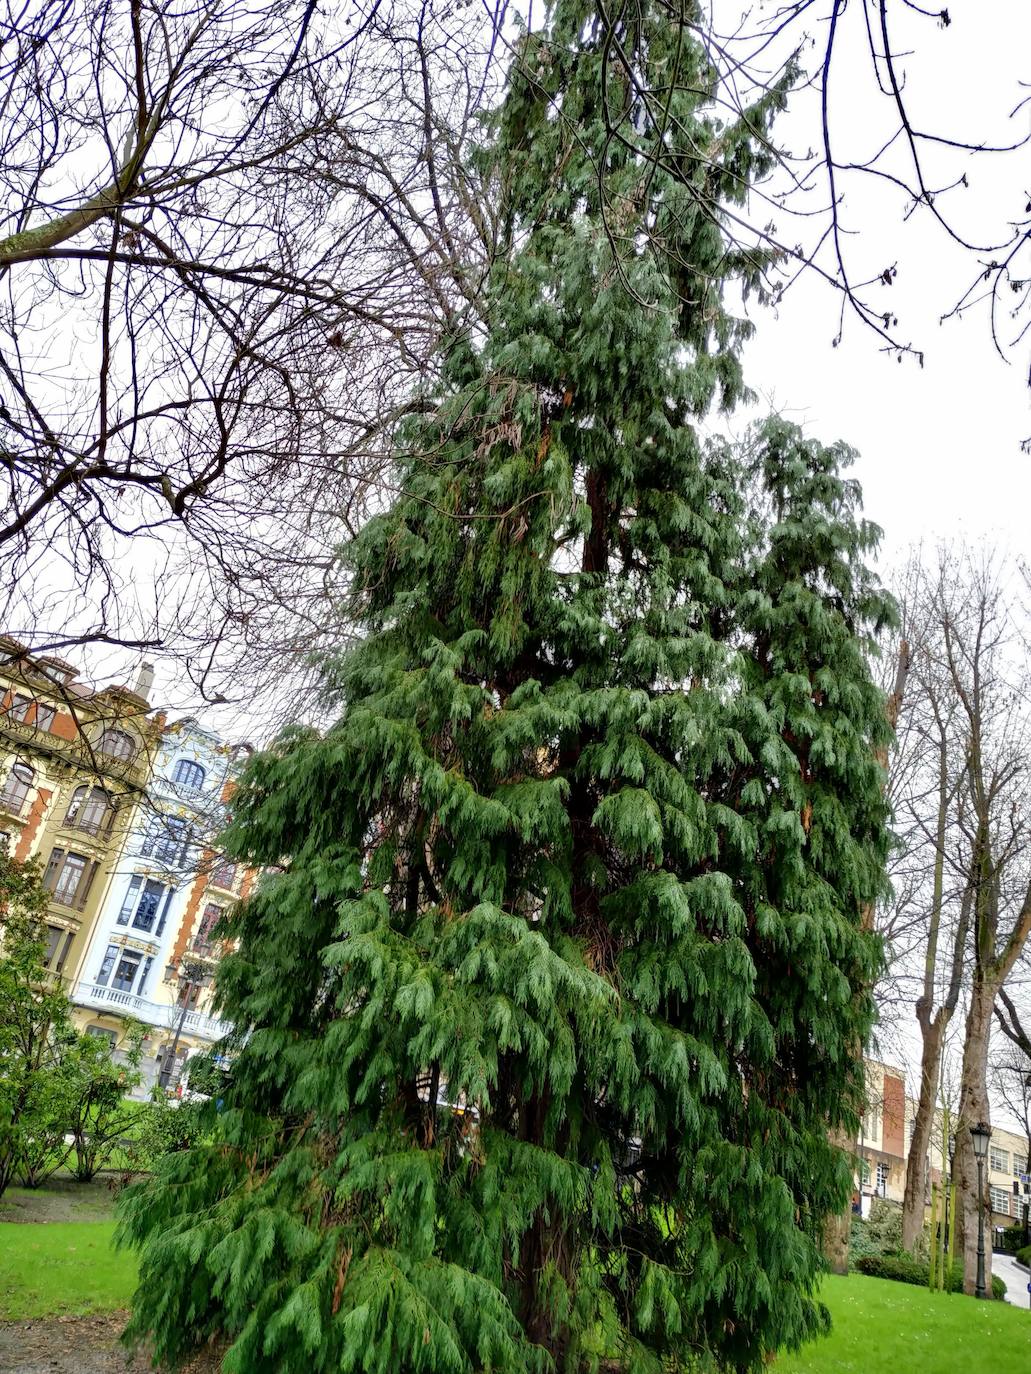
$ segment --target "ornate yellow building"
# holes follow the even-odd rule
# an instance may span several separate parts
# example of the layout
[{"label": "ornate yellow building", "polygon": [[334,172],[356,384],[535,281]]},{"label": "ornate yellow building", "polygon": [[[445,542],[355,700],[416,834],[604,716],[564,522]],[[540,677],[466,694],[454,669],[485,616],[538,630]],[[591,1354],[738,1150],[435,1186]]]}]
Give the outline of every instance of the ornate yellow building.
[{"label": "ornate yellow building", "polygon": [[128,1017],[145,1024],[144,1065],[147,1082],[174,1083],[186,1055],[221,1038],[227,1028],[210,1013],[210,977],[221,951],[211,931],[228,905],[246,892],[254,876],[222,861],[210,842],[224,822],[224,808],[244,746],[229,746],[191,720],[168,723],[148,703],[154,673],[144,664],[132,689],[116,686],[95,692],[80,683],[75,667],[56,658],[30,657],[16,640],[0,636],[0,844],[17,860],[38,859],[50,894],[48,966],[67,985],[79,1026],[119,1044]]},{"label": "ornate yellow building", "polygon": [[[17,641],[0,636],[0,842],[16,860],[40,859],[49,893],[50,969],[70,981],[75,977],[117,865],[125,839],[150,778],[152,756],[163,722],[150,718],[148,701],[139,689],[111,688],[95,693],[77,683],[76,668],[56,658],[29,658]],[[146,692],[146,673],[140,686]]]}]

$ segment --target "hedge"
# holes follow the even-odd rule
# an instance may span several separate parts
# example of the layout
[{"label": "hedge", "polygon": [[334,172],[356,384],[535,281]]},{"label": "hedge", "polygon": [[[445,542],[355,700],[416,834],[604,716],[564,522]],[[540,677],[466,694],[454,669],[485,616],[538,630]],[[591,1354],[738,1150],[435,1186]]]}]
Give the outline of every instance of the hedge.
[{"label": "hedge", "polygon": [[[855,1265],[857,1271],[866,1275],[924,1287],[928,1287],[929,1279],[928,1266],[907,1255],[871,1255],[859,1258]],[[953,1265],[950,1277],[949,1292],[963,1292],[963,1276],[962,1265],[958,1262]],[[1002,1279],[993,1274],[992,1279],[992,1297],[1002,1300],[1006,1293],[1006,1286]]]},{"label": "hedge", "polygon": [[1025,1244],[1025,1235],[1023,1226],[1019,1224],[1007,1227],[996,1237],[995,1248],[1002,1253],[1015,1256],[1023,1249],[1031,1247]]}]

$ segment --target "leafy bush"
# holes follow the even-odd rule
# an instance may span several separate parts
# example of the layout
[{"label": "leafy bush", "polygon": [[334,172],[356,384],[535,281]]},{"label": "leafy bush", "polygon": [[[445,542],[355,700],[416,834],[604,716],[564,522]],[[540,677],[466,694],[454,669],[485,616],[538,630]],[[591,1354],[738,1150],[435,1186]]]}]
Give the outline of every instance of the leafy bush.
[{"label": "leafy bush", "polygon": [[880,1250],[877,1243],[876,1237],[871,1234],[868,1222],[857,1216],[853,1216],[851,1222],[849,1248],[849,1253],[853,1261],[880,1254]]},{"label": "leafy bush", "polygon": [[918,1286],[928,1286],[928,1266],[910,1256],[902,1254],[888,1255],[878,1254],[864,1256],[856,1261],[856,1269],[861,1273],[874,1277],[889,1279]]},{"label": "leafy bush", "polygon": [[1016,1253],[1015,1258],[1022,1264],[1031,1267],[1031,1244],[1020,1248]]},{"label": "leafy bush", "polygon": [[153,1168],[158,1159],[171,1153],[187,1149],[198,1142],[203,1136],[202,1118],[203,1104],[185,1101],[178,1103],[163,1095],[139,1108],[135,1118],[131,1137],[123,1143],[128,1174],[147,1172]]},{"label": "leafy bush", "polygon": [[[855,1259],[871,1256],[888,1256],[902,1254],[902,1205],[886,1199],[873,1199],[869,1219],[853,1217],[850,1235],[850,1254]],[[914,1256],[925,1265],[929,1260],[929,1244],[926,1226],[918,1239]]]},{"label": "leafy bush", "polygon": [[69,1125],[74,1151],[73,1173],[79,1181],[88,1182],[109,1162],[132,1126],[136,1109],[126,1096],[140,1081],[139,1067],[144,1027],[128,1020],[124,1034],[127,1047],[121,1060],[115,1059],[106,1040],[88,1035],[79,1036],[73,1048],[67,1055],[63,1070],[71,1083],[72,1103]]},{"label": "leafy bush", "polygon": [[1025,1248],[1025,1235],[1023,1226],[1019,1223],[1008,1227],[996,1237],[995,1248],[1002,1253],[1009,1255],[1016,1255],[1020,1249]]},{"label": "leafy bush", "polygon": [[[867,1255],[857,1260],[855,1266],[858,1272],[869,1276],[887,1279],[917,1286],[927,1287],[929,1282],[928,1265],[905,1253],[893,1255]],[[953,1264],[948,1287],[950,1292],[963,1292],[963,1275],[962,1264],[958,1261]],[[997,1276],[992,1275],[992,1297],[1000,1300],[1004,1298],[1007,1290],[1004,1281]]]},{"label": "leafy bush", "polygon": [[61,1068],[66,1046],[76,1040],[69,1019],[70,1003],[61,988],[48,981],[46,966],[47,930],[45,919],[48,899],[37,864],[20,864],[0,853],[0,1104],[0,1196],[16,1175],[31,1183],[42,1182],[51,1169],[52,1157],[63,1138],[68,1100],[61,1081]]}]

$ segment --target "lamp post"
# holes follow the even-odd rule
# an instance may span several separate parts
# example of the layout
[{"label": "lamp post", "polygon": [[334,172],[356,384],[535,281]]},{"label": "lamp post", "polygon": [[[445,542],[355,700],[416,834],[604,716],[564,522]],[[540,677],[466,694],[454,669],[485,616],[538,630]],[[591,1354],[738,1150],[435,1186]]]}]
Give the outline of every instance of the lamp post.
[{"label": "lamp post", "polygon": [[195,984],[198,988],[205,986],[209,980],[206,973],[201,966],[185,963],[179,967],[171,963],[166,968],[166,981],[181,980],[180,994],[181,1009],[176,1026],[172,1043],[162,1065],[158,1081],[161,1089],[167,1089],[176,1060],[176,1053],[188,1010],[190,993]]},{"label": "lamp post", "polygon": [[979,1122],[969,1128],[977,1169],[978,1185],[977,1190],[978,1232],[977,1263],[977,1274],[975,1292],[975,1297],[979,1299],[987,1299],[985,1280],[985,1255],[983,1174],[991,1132],[991,1126],[984,1122]]}]

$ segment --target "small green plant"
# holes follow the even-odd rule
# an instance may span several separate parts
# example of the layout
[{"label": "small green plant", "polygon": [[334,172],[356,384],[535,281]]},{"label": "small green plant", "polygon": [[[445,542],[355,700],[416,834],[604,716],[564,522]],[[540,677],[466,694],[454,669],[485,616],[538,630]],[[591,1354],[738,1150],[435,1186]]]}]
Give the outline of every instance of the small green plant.
[{"label": "small green plant", "polygon": [[202,1115],[204,1103],[186,1101],[178,1102],[162,1094],[140,1108],[135,1117],[131,1136],[124,1143],[126,1182],[131,1175],[149,1172],[161,1158],[169,1154],[188,1149],[199,1142],[203,1135]]},{"label": "small green plant", "polygon": [[127,1095],[140,1081],[139,1067],[144,1029],[137,1023],[129,1023],[125,1033],[126,1048],[121,1060],[115,1059],[105,1038],[86,1035],[79,1036],[67,1055],[63,1068],[70,1084],[71,1106],[68,1127],[73,1139],[73,1172],[79,1181],[88,1182],[106,1165],[127,1136],[134,1123],[135,1110],[127,1101]]}]

